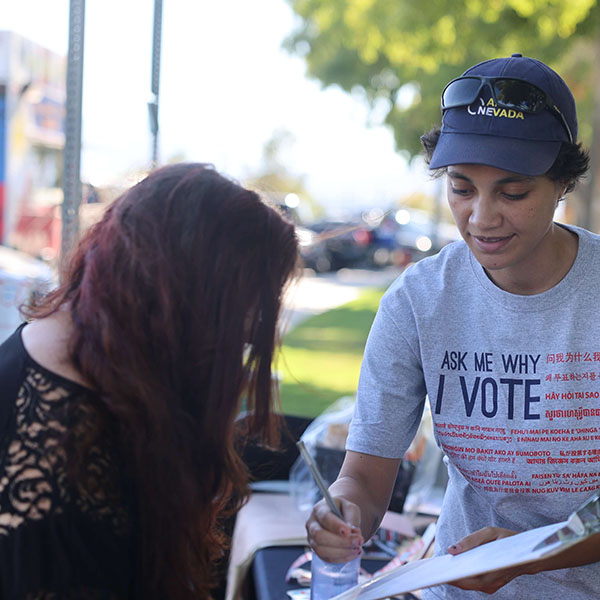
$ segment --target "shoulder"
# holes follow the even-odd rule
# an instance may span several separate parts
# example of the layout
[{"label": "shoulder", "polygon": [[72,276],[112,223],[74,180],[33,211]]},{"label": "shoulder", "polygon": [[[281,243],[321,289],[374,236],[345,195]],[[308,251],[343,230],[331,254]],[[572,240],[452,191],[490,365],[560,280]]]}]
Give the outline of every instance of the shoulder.
[{"label": "shoulder", "polygon": [[574,225],[570,224],[558,223],[561,227],[577,235],[581,243],[588,245],[597,247],[600,246],[600,235],[581,227]]},{"label": "shoulder", "polygon": [[58,311],[48,317],[33,321],[23,328],[22,333],[23,344],[31,359],[47,370],[55,374],[86,387],[91,386],[73,365],[70,358],[70,340],[72,332],[72,324],[69,313],[65,311]]}]

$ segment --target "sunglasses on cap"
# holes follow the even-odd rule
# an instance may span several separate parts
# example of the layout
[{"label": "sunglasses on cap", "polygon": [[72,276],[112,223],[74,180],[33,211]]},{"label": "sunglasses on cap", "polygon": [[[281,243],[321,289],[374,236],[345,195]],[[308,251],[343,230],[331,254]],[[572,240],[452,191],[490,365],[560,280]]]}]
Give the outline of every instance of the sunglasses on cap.
[{"label": "sunglasses on cap", "polygon": [[568,135],[570,143],[574,142],[572,134],[564,116],[547,93],[529,82],[518,78],[474,76],[464,76],[455,79],[448,83],[442,93],[442,110],[463,106],[468,106],[475,102],[484,86],[488,86],[494,100],[499,107],[517,110],[523,112],[535,114],[547,108],[560,119]]}]

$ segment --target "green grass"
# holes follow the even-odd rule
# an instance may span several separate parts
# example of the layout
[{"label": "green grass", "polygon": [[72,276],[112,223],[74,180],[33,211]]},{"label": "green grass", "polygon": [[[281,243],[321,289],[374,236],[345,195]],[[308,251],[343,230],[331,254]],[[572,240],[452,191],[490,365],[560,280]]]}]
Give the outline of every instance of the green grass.
[{"label": "green grass", "polygon": [[384,290],[368,288],[355,300],[339,307],[307,319],[286,336],[276,366],[282,377],[280,387],[283,413],[288,414],[315,417],[322,413],[329,405],[342,396],[355,395],[365,342],[382,294]]}]

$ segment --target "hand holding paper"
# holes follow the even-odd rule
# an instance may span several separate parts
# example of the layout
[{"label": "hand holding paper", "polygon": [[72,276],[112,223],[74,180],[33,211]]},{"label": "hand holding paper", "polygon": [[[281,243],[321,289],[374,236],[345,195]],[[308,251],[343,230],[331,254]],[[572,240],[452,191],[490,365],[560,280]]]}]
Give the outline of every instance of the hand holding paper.
[{"label": "hand holding paper", "polygon": [[[492,594],[516,577],[523,574],[523,565],[518,565],[482,574],[450,582],[457,587],[464,590],[474,590],[483,592],[488,594]],[[449,554],[455,556],[493,541],[514,536],[517,532],[501,528],[493,527],[487,527],[467,536],[448,549]]]}]

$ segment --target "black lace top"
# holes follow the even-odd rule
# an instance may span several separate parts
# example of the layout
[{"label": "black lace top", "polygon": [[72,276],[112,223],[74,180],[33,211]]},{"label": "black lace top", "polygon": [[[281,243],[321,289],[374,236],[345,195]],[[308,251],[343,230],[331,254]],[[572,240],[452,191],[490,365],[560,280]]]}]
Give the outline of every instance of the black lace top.
[{"label": "black lace top", "polygon": [[94,403],[98,400],[93,392],[42,367],[29,356],[22,343],[21,327],[0,346],[0,600],[48,600],[79,599],[110,600],[134,598],[132,540],[131,504],[118,473],[118,459],[108,443],[103,447],[94,444],[86,453],[84,482],[75,484],[66,471],[69,453],[78,451],[77,441],[96,414]]}]

